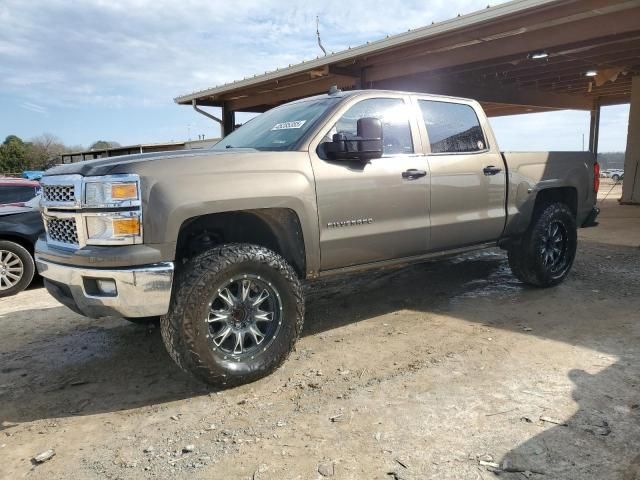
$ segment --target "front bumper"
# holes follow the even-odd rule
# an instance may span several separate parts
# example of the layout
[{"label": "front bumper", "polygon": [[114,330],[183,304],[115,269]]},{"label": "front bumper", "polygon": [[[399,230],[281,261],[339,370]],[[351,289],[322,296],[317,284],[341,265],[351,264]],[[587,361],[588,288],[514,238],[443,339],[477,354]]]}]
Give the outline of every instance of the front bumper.
[{"label": "front bumper", "polygon": [[[73,310],[88,317],[95,318],[114,316],[134,318],[163,315],[167,313],[170,301],[174,267],[172,261],[132,268],[97,269],[77,267],[60,264],[46,260],[36,255],[37,270],[44,279],[47,290],[59,301]],[[115,282],[115,292],[104,293],[97,286],[97,280]]]}]

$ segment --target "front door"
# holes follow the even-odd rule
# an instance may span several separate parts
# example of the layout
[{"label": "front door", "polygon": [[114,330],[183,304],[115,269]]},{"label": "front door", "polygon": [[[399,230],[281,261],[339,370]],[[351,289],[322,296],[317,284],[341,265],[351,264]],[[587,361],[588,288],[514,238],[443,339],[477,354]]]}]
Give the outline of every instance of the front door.
[{"label": "front door", "polygon": [[503,231],[506,215],[506,166],[487,125],[480,123],[478,114],[472,105],[463,101],[418,98],[417,102],[423,119],[423,125],[430,152],[428,159],[431,176],[431,199],[430,204],[431,226],[430,250],[435,251],[457,248],[497,240]]},{"label": "front door", "polygon": [[329,141],[334,133],[356,134],[356,123],[359,118],[368,117],[380,118],[383,125],[384,156],[367,162],[353,161],[332,161],[321,158],[314,147],[310,152],[315,176],[320,232],[321,270],[326,270],[422,254],[428,249],[429,210],[428,205],[429,178],[427,158],[422,153],[418,127],[411,109],[410,98],[404,95],[389,94],[384,97],[355,98],[344,105],[322,135],[322,141]]}]

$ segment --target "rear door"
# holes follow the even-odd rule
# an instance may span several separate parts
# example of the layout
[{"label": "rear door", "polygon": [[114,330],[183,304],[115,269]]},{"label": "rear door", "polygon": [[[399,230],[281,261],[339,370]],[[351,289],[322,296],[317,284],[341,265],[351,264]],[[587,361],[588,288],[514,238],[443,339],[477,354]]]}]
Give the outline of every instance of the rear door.
[{"label": "rear door", "polygon": [[[429,208],[428,203],[429,180],[427,159],[423,153],[417,120],[409,95],[386,93],[382,96],[367,94],[355,96],[344,103],[310,146],[310,154],[315,177],[319,222],[321,258],[321,269],[326,270],[422,254],[428,249]],[[331,139],[333,134],[340,132],[355,136],[357,120],[363,117],[381,118],[383,126],[384,153],[382,157],[365,162],[357,161],[331,161],[323,157],[320,144]]]},{"label": "rear door", "polygon": [[417,96],[415,100],[422,120],[421,126],[426,143],[431,182],[430,212],[431,224],[430,251],[443,250],[497,240],[504,229],[506,197],[506,167],[484,116],[478,104],[470,104],[462,100],[423,97]]}]

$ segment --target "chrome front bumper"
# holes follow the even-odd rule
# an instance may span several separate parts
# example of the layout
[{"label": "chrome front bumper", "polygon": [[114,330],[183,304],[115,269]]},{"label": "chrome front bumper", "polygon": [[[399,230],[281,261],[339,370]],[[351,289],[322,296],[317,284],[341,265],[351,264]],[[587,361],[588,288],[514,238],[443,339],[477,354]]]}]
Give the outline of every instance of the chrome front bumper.
[{"label": "chrome front bumper", "polygon": [[[73,310],[88,317],[97,318],[108,316],[116,316],[134,318],[163,315],[167,313],[170,301],[174,267],[173,262],[167,262],[133,268],[103,269],[94,269],[74,267],[46,261],[36,256],[37,270],[44,279],[48,291],[59,301]],[[115,283],[116,291],[108,294],[100,291],[96,286],[98,280],[111,281]]]}]

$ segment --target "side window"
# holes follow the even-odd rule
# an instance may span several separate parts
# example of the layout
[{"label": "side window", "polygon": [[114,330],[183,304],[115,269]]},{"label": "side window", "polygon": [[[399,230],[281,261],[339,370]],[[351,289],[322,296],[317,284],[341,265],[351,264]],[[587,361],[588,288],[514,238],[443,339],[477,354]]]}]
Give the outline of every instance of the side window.
[{"label": "side window", "polygon": [[409,119],[409,111],[403,99],[387,98],[364,99],[352,106],[337,122],[330,134],[339,133],[355,136],[357,135],[357,120],[366,117],[375,117],[381,120],[383,128],[383,155],[409,154],[414,152]]},{"label": "side window", "polygon": [[418,100],[429,138],[432,153],[447,153],[476,152],[488,147],[474,109],[469,105],[436,101]]}]

